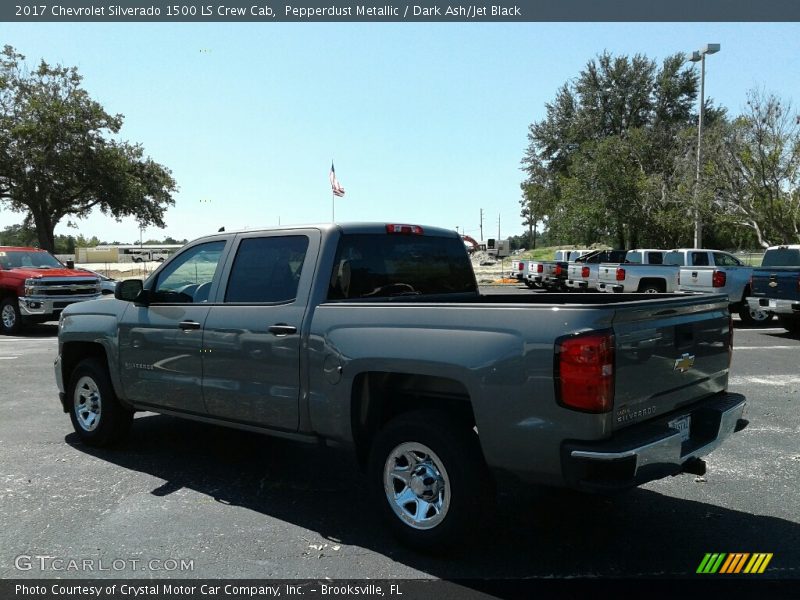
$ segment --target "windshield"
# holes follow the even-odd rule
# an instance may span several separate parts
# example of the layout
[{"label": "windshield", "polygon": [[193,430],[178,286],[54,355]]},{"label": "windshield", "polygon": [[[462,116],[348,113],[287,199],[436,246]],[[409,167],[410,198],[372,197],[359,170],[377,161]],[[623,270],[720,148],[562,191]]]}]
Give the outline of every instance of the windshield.
[{"label": "windshield", "polygon": [[46,269],[51,268],[66,268],[57,259],[47,252],[43,251],[33,251],[16,250],[12,251],[0,251],[0,264],[3,269],[28,268]]}]

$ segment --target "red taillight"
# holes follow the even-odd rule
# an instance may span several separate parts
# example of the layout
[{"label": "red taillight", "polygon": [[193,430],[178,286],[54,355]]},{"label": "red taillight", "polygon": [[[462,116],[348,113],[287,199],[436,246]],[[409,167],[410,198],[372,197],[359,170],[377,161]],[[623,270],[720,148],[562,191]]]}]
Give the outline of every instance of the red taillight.
[{"label": "red taillight", "polygon": [[614,337],[610,331],[602,333],[595,332],[562,338],[556,342],[555,353],[555,376],[556,398],[559,404],[581,411],[596,413],[608,412],[612,409],[614,398]]},{"label": "red taillight", "polygon": [[520,262],[519,264],[518,262],[518,269],[519,271],[523,271],[524,269],[524,263]]},{"label": "red taillight", "polygon": [[621,268],[617,268],[616,273],[616,280],[619,281],[624,281],[626,277],[626,274],[625,269],[620,267]]},{"label": "red taillight", "polygon": [[556,277],[560,276],[562,274],[562,270],[563,270],[561,265],[556,265],[555,268],[554,273]]},{"label": "red taillight", "polygon": [[583,266],[581,270],[581,277],[584,278],[588,278],[590,275],[590,268],[587,266]]},{"label": "red taillight", "polygon": [[538,273],[542,273],[543,271],[543,264],[538,264],[537,267],[537,271]]},{"label": "red taillight", "polygon": [[712,277],[712,286],[715,288],[724,287],[726,283],[726,273],[722,271],[714,270]]},{"label": "red taillight", "polygon": [[424,233],[422,228],[416,225],[396,224],[386,224],[386,232],[390,234],[408,234],[421,235]]}]

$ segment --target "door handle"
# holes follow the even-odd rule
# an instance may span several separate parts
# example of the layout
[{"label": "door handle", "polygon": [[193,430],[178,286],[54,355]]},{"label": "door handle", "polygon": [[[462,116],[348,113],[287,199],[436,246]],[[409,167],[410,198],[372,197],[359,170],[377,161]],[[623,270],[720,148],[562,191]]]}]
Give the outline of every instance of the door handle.
[{"label": "door handle", "polygon": [[179,328],[184,331],[199,330],[201,327],[200,323],[195,321],[187,320],[179,322]]},{"label": "door handle", "polygon": [[268,330],[271,333],[277,336],[284,336],[297,333],[297,329],[295,326],[291,326],[286,324],[276,324],[269,327]]}]

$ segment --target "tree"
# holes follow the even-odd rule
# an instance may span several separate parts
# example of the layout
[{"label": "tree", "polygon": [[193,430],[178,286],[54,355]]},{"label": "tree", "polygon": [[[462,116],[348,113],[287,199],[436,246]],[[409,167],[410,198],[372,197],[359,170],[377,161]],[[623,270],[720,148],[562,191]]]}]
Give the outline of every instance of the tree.
[{"label": "tree", "polygon": [[[675,169],[676,161],[686,153],[686,142],[680,132],[694,129],[695,118],[692,109],[696,99],[698,78],[680,54],[668,57],[660,65],[641,55],[615,57],[606,52],[589,62],[579,76],[559,88],[554,101],[546,105],[546,118],[529,126],[529,144],[521,163],[528,176],[524,185],[541,181],[541,173],[546,174],[553,197],[547,215],[551,232],[564,242],[588,244],[603,240],[621,247],[631,247],[641,243],[669,241],[675,245],[686,236],[686,197],[682,189],[695,178]],[[707,112],[709,126],[725,114],[712,108],[709,100]]]},{"label": "tree", "polygon": [[123,115],[109,115],[81,86],[82,78],[75,67],[52,66],[42,60],[31,72],[24,65],[25,57],[6,44],[0,56],[0,203],[5,203],[12,211],[21,212],[35,226],[40,247],[51,251],[55,249],[54,228],[66,216],[84,218],[95,208],[118,220],[126,216],[134,216],[141,226],[165,227],[164,216],[167,207],[175,204],[171,195],[177,188],[169,170],[145,156],[141,145],[109,139],[106,135],[119,133],[123,120]]},{"label": "tree", "polygon": [[800,116],[792,112],[791,105],[772,94],[751,90],[748,94],[747,108],[743,114],[723,129],[711,132],[710,143],[713,159],[708,168],[706,194],[711,200],[709,204],[712,210],[723,215],[722,219],[751,229],[761,247],[800,242]]}]

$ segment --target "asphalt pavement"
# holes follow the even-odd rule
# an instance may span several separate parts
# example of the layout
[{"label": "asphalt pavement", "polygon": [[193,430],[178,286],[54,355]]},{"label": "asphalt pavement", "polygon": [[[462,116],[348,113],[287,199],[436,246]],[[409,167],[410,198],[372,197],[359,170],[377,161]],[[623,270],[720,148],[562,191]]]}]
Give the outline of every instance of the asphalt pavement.
[{"label": "asphalt pavement", "polygon": [[115,450],[95,449],[80,444],[58,402],[52,364],[57,351],[56,326],[43,324],[17,337],[0,338],[0,578],[104,577],[257,578],[380,578],[691,577],[707,552],[774,553],[764,577],[800,579],[800,410],[799,341],[777,326],[752,329],[737,327],[730,390],[747,395],[749,427],[708,457],[708,473],[703,477],[684,475],[655,482],[613,497],[594,497],[569,492],[541,491],[502,499],[498,515],[476,524],[474,540],[455,553],[441,558],[414,553],[398,545],[374,517],[358,467],[346,451],[290,442],[148,413],[137,414],[129,441]]}]

